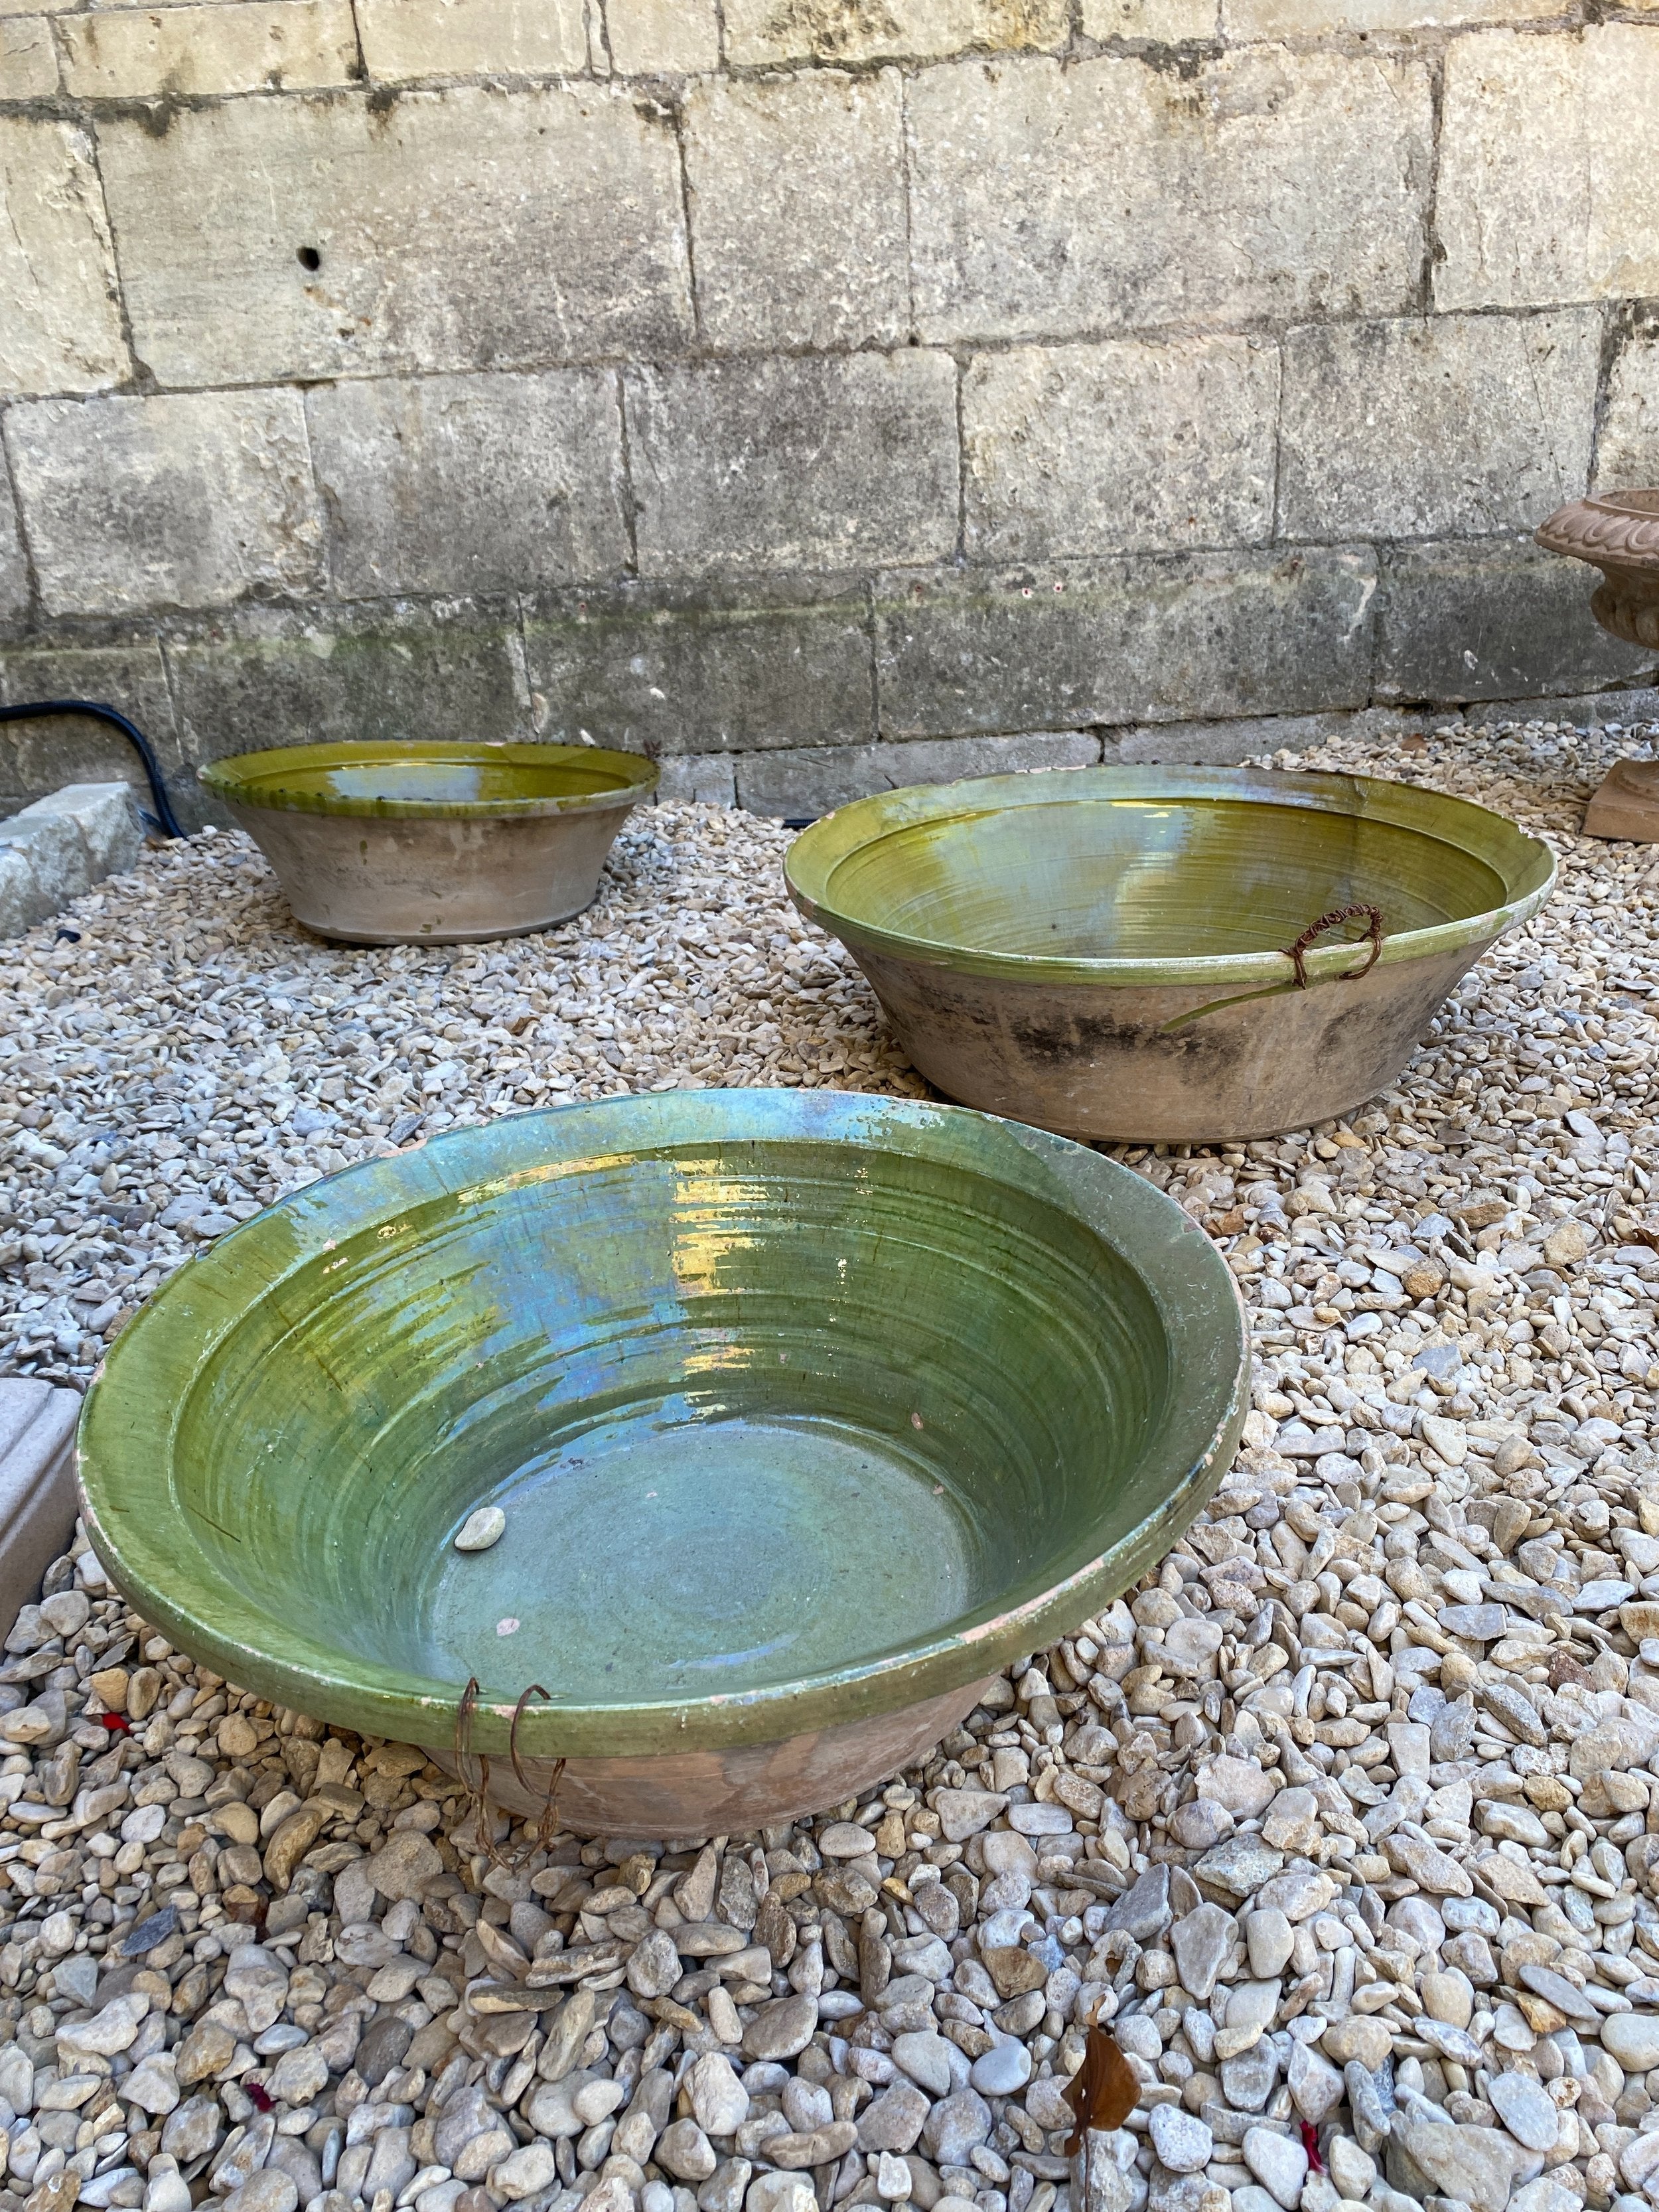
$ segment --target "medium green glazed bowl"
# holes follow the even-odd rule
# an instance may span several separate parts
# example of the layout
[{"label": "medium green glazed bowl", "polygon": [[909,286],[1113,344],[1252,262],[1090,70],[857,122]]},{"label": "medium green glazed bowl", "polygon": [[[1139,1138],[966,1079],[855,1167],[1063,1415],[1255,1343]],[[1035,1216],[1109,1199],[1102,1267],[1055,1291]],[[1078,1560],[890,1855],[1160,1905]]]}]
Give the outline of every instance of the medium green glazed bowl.
[{"label": "medium green glazed bowl", "polygon": [[657,787],[657,765],[641,756],[576,745],[391,740],[277,748],[224,758],[201,769],[201,781],[271,861],[296,919],[324,936],[364,943],[474,941],[543,929],[585,908],[594,897],[605,859],[628,811]]},{"label": "medium green glazed bowl", "polygon": [[1445,994],[1500,933],[1530,917],[1549,896],[1556,872],[1548,847],[1485,807],[1419,787],[1365,777],[1159,766],[1055,771],[888,791],[845,806],[806,830],[785,860],[788,888],[803,912],[846,944],[869,979],[915,1066],[945,1094],[974,1106],[1094,1139],[1217,1142],[1304,1127],[1348,1112],[1394,1081]]},{"label": "medium green glazed bowl", "polygon": [[[938,1740],[1000,1666],[1073,1626],[1159,1559],[1221,1480],[1247,1407],[1247,1327],[1226,1264],[1188,1216],[1135,1174],[1063,1139],[952,1108],[851,1094],[738,1090],[637,1097],[512,1117],[317,1182],[255,1218],[180,1270],[122,1334],[87,1400],[78,1467],[93,1545],[119,1586],[184,1649],[268,1698],[372,1734],[448,1747],[467,1677],[483,1684],[475,1741],[498,1753],[520,1692],[544,1685],[518,1731],[522,1753],[569,1757],[565,1816],[600,1833],[703,1834],[831,1804]],[[458,1553],[454,1535],[483,1503],[505,1509],[506,1535],[488,1553]]]}]

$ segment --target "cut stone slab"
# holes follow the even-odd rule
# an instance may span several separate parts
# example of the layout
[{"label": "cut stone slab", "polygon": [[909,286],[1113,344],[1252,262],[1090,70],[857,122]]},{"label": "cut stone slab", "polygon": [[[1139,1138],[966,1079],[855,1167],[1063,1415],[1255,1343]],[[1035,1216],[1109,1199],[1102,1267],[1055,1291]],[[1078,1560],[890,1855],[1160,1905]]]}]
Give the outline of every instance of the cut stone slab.
[{"label": "cut stone slab", "polygon": [[0,823],[0,938],[15,937],[57,914],[103,878],[136,866],[145,840],[129,786],[119,782],[70,784]]},{"label": "cut stone slab", "polygon": [[66,1549],[73,1536],[76,1512],[72,1444],[82,1401],[78,1393],[35,1379],[11,1377],[0,1380],[0,1619],[8,1634],[21,1607],[34,1597],[46,1566]]}]

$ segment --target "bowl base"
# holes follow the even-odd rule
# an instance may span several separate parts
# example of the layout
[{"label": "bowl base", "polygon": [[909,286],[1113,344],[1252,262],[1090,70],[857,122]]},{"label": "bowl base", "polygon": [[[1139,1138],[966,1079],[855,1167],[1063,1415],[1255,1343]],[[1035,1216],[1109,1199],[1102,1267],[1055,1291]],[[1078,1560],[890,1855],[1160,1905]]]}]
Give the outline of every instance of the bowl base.
[{"label": "bowl base", "polygon": [[386,946],[400,944],[430,945],[489,943],[545,932],[586,911],[598,897],[598,886],[579,901],[531,920],[473,928],[447,928],[422,926],[412,933],[409,928],[384,931],[343,927],[307,914],[290,901],[294,920],[306,930],[326,942],[353,945]]},{"label": "bowl base", "polygon": [[501,1507],[507,1532],[487,1553],[461,1553],[446,1545],[420,1609],[428,1671],[510,1689],[543,1682],[556,1702],[639,1704],[716,1693],[726,1680],[744,1685],[856,1668],[881,1651],[924,1640],[975,1602],[980,1543],[928,1453],[859,1426],[781,1414],[695,1420],[659,1402],[573,1437],[471,1502]]},{"label": "bowl base", "polygon": [[1615,763],[1591,799],[1583,824],[1584,835],[1614,841],[1659,843],[1659,762],[1622,760]]}]

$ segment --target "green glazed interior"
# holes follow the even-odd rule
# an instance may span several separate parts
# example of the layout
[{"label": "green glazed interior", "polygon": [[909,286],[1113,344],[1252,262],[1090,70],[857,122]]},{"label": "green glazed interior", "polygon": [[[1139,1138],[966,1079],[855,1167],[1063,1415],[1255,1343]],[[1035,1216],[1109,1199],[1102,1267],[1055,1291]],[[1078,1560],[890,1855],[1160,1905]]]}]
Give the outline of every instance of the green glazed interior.
[{"label": "green glazed interior", "polygon": [[657,764],[641,756],[585,746],[398,740],[277,748],[233,756],[204,767],[200,780],[226,802],[295,811],[346,816],[412,817],[524,816],[636,803],[656,787]]},{"label": "green glazed interior", "polygon": [[[885,793],[851,804],[811,826],[792,846],[785,864],[792,893],[808,915],[857,947],[1028,979],[1152,984],[1277,980],[1286,967],[1284,950],[1322,915],[1357,902],[1377,906],[1383,918],[1385,960],[1402,959],[1487,940],[1540,904],[1554,878],[1548,848],[1486,808],[1409,786],[1352,776],[1152,768],[1090,769],[990,778]],[[1306,963],[1310,975],[1346,970],[1362,921],[1327,936]]]},{"label": "green glazed interior", "polygon": [[[137,1606],[221,1672],[282,1701],[376,1733],[447,1741],[461,1686],[475,1673],[498,1722],[532,1681],[552,1692],[520,1732],[526,1749],[618,1755],[775,1737],[900,1707],[978,1678],[1121,1589],[1188,1522],[1224,1473],[1245,1407],[1246,1333],[1229,1272],[1200,1231],[1142,1179],[1066,1139],[959,1109],[842,1094],[731,1091],[636,1097],[512,1118],[315,1184],[245,1225],[178,1273],[118,1341],[85,1408],[80,1471],[96,1548]],[[505,1508],[507,1533],[488,1553],[458,1554],[452,1538],[483,1502]]]}]

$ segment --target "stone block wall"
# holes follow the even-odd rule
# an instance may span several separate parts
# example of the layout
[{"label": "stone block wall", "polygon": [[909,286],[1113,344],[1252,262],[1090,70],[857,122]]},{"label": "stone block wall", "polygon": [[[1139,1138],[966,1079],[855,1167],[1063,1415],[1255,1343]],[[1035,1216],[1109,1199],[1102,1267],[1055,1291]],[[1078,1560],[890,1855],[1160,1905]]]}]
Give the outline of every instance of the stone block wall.
[{"label": "stone block wall", "polygon": [[[1659,480],[1659,6],[1554,0],[215,0],[143,8],[0,0],[0,698],[107,697],[149,728],[187,807],[200,760],[264,743],[407,732],[609,741],[662,756],[669,788],[807,812],[872,784],[1042,761],[1148,757],[1260,740],[1261,719],[1568,694],[1651,681],[1649,659],[1591,624],[1588,576],[1531,547],[1535,522],[1585,487]],[[0,730],[0,800],[131,767],[102,736],[43,723]]]}]

